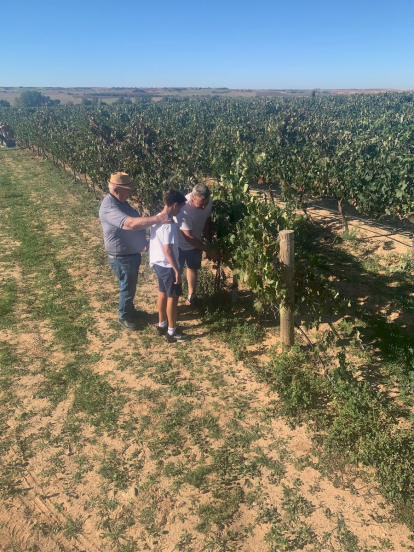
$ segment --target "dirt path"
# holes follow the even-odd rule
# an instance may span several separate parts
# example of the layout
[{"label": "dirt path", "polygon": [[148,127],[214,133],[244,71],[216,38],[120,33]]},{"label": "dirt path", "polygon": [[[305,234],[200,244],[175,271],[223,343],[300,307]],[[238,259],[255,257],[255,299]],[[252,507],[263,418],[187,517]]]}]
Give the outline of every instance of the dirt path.
[{"label": "dirt path", "polygon": [[[305,426],[292,428],[277,415],[277,396],[240,362],[220,340],[212,338],[195,312],[182,307],[183,326],[192,336],[192,342],[171,347],[154,333],[156,292],[155,277],[146,264],[141,273],[136,307],[150,313],[138,333],[127,333],[116,323],[117,287],[102,248],[101,231],[96,217],[97,203],[71,186],[68,177],[23,151],[0,152],[1,209],[5,214],[0,230],[4,247],[0,256],[2,267],[2,290],[7,283],[15,297],[2,322],[1,355],[1,466],[0,549],[6,551],[125,551],[255,551],[303,550],[324,551],[413,550],[408,528],[393,522],[392,514],[379,495],[368,473],[335,474],[314,455],[310,434]],[[270,329],[268,338],[276,340],[276,332]]]},{"label": "dirt path", "polygon": [[[346,209],[346,213],[351,235],[357,235],[361,239],[375,247],[375,252],[380,255],[386,255],[391,252],[403,255],[413,253],[414,226],[410,223],[402,221],[399,223],[392,221],[374,221],[358,213],[353,207],[348,205]],[[317,221],[323,221],[323,224],[337,232],[342,232],[342,224],[340,215],[335,205],[335,200],[321,200],[308,203],[307,212],[311,218]]]}]

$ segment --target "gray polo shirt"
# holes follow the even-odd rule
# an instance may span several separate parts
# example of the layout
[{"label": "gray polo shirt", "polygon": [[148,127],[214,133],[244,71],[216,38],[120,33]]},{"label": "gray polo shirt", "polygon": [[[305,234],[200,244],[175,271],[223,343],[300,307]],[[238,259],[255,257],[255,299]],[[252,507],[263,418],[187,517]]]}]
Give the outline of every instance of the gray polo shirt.
[{"label": "gray polo shirt", "polygon": [[[192,202],[191,197],[191,192],[185,196],[187,201],[177,216],[177,220],[180,230],[192,230],[192,235],[201,240],[203,231],[207,220],[211,215],[212,211],[212,197],[210,196],[208,205],[204,209],[197,209]],[[187,242],[182,232],[179,232],[179,249],[187,251],[195,248]]]},{"label": "gray polo shirt", "polygon": [[123,203],[109,193],[103,200],[99,212],[99,216],[103,230],[105,248],[108,254],[115,255],[128,255],[142,252],[146,244],[146,234],[145,230],[124,230],[122,227],[125,221],[129,217],[140,217],[141,215],[127,202]]}]

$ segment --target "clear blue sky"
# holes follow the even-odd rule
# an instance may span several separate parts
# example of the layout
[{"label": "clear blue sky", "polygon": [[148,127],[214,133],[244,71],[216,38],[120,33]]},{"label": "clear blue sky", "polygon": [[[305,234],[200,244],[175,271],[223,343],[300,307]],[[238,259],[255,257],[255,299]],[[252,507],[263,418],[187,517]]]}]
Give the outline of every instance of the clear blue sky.
[{"label": "clear blue sky", "polygon": [[348,0],[340,2],[336,0],[249,0],[193,0],[119,1],[73,0],[65,3],[47,0],[4,0],[0,9],[1,33],[0,62],[0,86],[66,86],[173,87],[186,86],[244,88],[389,88],[414,89],[414,0]]}]

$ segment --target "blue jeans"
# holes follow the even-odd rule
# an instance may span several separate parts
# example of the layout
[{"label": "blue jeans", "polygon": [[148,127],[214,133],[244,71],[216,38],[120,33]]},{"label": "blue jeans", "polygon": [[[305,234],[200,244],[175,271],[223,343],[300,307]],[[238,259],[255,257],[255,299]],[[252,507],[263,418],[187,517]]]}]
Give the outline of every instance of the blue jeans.
[{"label": "blue jeans", "polygon": [[134,311],[134,307],[133,303],[136,290],[139,269],[141,262],[141,254],[133,254],[131,255],[114,256],[108,255],[109,264],[119,281],[120,296],[119,297],[119,318],[121,319],[128,318]]}]

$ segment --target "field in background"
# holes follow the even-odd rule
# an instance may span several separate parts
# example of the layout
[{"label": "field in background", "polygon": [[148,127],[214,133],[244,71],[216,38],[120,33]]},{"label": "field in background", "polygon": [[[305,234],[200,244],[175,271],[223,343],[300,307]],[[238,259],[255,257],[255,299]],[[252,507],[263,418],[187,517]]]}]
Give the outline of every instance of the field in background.
[{"label": "field in background", "polygon": [[[59,99],[62,105],[71,102],[76,105],[81,103],[83,98],[91,100],[95,98],[110,104],[120,98],[149,97],[157,102],[164,97],[174,97],[181,98],[186,97],[193,98],[200,97],[205,98],[218,96],[223,97],[245,98],[258,97],[287,97],[308,96],[312,95],[313,90],[297,90],[293,89],[285,90],[234,89],[222,88],[128,88],[78,87],[71,88],[59,87],[35,87],[31,88],[21,87],[0,87],[0,99],[7,100],[12,106],[15,99],[25,90],[37,90],[54,100]],[[373,93],[402,90],[380,89],[370,90],[345,89],[341,90],[337,89],[316,89],[316,95],[367,93]]]}]

